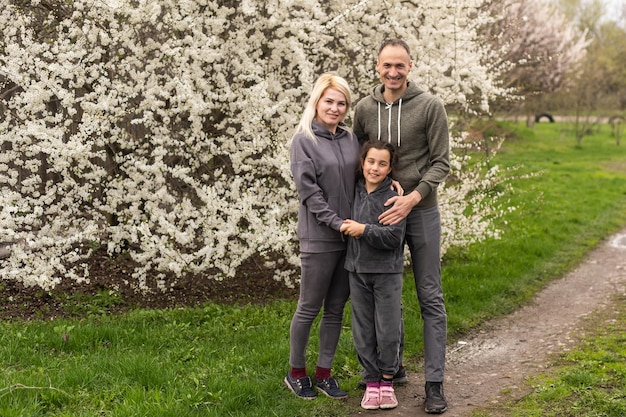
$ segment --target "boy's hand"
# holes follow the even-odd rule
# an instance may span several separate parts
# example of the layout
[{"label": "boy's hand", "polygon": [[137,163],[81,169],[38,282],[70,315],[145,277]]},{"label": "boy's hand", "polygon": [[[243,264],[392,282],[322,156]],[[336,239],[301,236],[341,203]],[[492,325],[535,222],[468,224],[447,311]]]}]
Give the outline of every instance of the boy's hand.
[{"label": "boy's hand", "polygon": [[348,219],[343,221],[343,223],[340,229],[341,232],[352,237],[356,238],[360,238],[364,232],[365,228],[365,225],[355,221]]}]

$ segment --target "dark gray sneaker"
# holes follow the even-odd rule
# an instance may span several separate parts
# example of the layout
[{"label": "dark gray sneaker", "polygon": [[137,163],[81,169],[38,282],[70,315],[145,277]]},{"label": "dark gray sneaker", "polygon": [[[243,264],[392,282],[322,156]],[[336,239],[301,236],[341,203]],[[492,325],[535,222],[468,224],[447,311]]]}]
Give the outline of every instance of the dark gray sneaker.
[{"label": "dark gray sneaker", "polygon": [[443,384],[440,382],[426,382],[425,386],[425,390],[426,396],[424,408],[426,413],[433,414],[440,414],[444,413],[447,409],[447,402],[444,396],[443,389]]},{"label": "dark gray sneaker", "polygon": [[[392,381],[393,381],[394,386],[398,386],[405,385],[408,383],[408,379],[405,366],[401,366],[398,371],[394,376]],[[361,389],[365,389],[366,387],[366,381],[361,379],[358,383],[358,388]]]},{"label": "dark gray sneaker", "polygon": [[394,375],[393,380],[393,385],[397,386],[400,385],[404,385],[408,383],[408,380],[405,366],[401,366],[396,374]]},{"label": "dark gray sneaker", "polygon": [[313,390],[311,380],[308,376],[296,379],[293,379],[289,373],[285,377],[284,381],[286,385],[294,394],[303,399],[313,399],[317,397],[317,393]]},{"label": "dark gray sneaker", "polygon": [[341,390],[337,381],[332,377],[331,377],[317,381],[317,389],[326,395],[331,398],[338,399],[343,399],[347,398],[347,393]]}]

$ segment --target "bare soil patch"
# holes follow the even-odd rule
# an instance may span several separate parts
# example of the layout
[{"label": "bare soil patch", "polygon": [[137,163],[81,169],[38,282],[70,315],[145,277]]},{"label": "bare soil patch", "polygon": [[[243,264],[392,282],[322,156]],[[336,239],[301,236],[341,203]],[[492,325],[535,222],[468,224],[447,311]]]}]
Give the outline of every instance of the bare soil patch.
[{"label": "bare soil patch", "polygon": [[[595,321],[609,319],[613,313],[611,306],[626,297],[626,228],[600,245],[574,270],[550,284],[529,304],[510,315],[489,322],[464,339],[449,347],[444,388],[449,405],[448,411],[444,415],[448,417],[468,417],[475,408],[489,408],[492,415],[498,415],[499,406],[509,400],[521,398],[529,392],[524,383],[526,378],[545,371],[554,356],[569,349],[585,335],[585,328]],[[409,375],[409,385],[395,389],[400,406],[393,410],[369,411],[361,410],[354,415],[384,415],[388,417],[413,416],[427,416],[423,409],[424,391],[423,374],[420,370]],[[351,398],[357,408],[361,398]]]},{"label": "bare soil patch", "polygon": [[105,250],[99,250],[90,258],[89,269],[89,284],[78,284],[67,279],[50,291],[45,291],[40,288],[27,288],[14,281],[0,281],[0,319],[50,319],[58,317],[83,317],[86,313],[96,311],[114,314],[138,308],[150,308],[161,309],[199,306],[210,302],[250,304],[264,303],[277,298],[297,298],[297,289],[287,288],[284,284],[273,279],[273,271],[258,267],[258,260],[251,259],[239,268],[236,278],[216,282],[207,275],[186,275],[176,280],[176,284],[165,293],[156,288],[156,283],[146,282],[151,289],[149,293],[142,293],[130,285],[130,275],[135,265],[129,255],[121,255],[113,258],[107,255]]}]

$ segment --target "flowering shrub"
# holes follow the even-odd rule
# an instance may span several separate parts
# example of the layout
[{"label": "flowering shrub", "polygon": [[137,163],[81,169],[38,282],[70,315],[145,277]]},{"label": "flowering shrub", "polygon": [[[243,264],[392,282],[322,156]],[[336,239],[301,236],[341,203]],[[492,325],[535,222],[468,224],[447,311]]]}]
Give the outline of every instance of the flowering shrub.
[{"label": "flowering shrub", "polygon": [[[140,266],[131,274],[139,288],[146,289],[150,278],[165,290],[182,274],[202,272],[212,279],[232,278],[243,261],[259,254],[287,285],[293,284],[299,263],[295,233],[296,194],[288,167],[288,143],[313,82],[322,72],[333,71],[349,79],[357,99],[367,95],[376,81],[374,66],[377,47],[383,39],[393,36],[405,38],[414,50],[415,67],[411,78],[465,112],[486,111],[490,98],[505,95],[494,80],[498,73],[489,49],[481,45],[477,32],[492,19],[477,0],[302,2],[289,1],[131,0],[7,1],[0,12],[0,234],[12,243],[10,256],[0,262],[0,276],[49,289],[63,279],[86,280],[90,248],[105,244],[110,255],[127,251]],[[443,188],[445,247],[483,236],[488,225],[475,221],[489,214],[490,204],[459,228],[467,203],[457,197],[474,187],[475,174],[462,173],[463,161],[456,161],[458,183]]]}]

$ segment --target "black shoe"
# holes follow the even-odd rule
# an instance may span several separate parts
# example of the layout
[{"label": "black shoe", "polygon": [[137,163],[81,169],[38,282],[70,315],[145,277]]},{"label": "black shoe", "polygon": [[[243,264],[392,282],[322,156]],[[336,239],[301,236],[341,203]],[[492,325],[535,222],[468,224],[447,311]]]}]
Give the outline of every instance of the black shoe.
[{"label": "black shoe", "polygon": [[[393,376],[393,381],[394,386],[398,386],[405,385],[408,383],[408,379],[405,366],[404,365],[399,368],[399,369],[397,373]],[[358,383],[358,388],[361,389],[365,389],[366,387],[366,381],[362,380],[361,379]]]},{"label": "black shoe", "polygon": [[337,381],[332,377],[331,377],[317,381],[317,389],[321,392],[331,398],[338,399],[342,399],[347,398],[347,393],[341,390]]},{"label": "black shoe", "polygon": [[404,385],[408,383],[408,380],[405,366],[401,366],[398,371],[393,377],[393,383],[395,386],[400,385]]},{"label": "black shoe", "polygon": [[288,373],[284,380],[287,387],[296,395],[301,398],[306,399],[313,399],[317,397],[316,392],[312,388],[311,379],[307,376],[297,379],[293,379],[289,373]]},{"label": "black shoe", "polygon": [[444,413],[447,409],[447,402],[444,396],[443,391],[443,384],[440,382],[426,382],[425,387],[426,396],[424,408],[426,413],[433,414],[440,414]]}]

